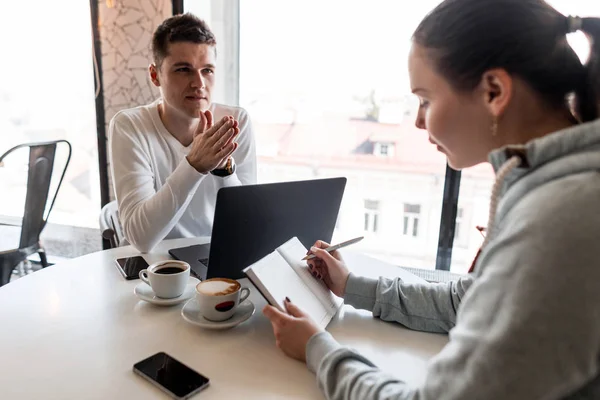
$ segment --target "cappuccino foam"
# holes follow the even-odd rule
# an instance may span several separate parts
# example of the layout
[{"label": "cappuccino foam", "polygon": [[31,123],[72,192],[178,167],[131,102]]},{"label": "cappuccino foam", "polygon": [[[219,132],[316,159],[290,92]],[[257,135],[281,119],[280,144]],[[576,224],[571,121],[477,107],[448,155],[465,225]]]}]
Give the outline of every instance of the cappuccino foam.
[{"label": "cappuccino foam", "polygon": [[240,284],[236,281],[220,280],[208,280],[200,283],[197,287],[198,292],[206,295],[215,296],[219,296],[231,294],[236,292],[240,288]]}]

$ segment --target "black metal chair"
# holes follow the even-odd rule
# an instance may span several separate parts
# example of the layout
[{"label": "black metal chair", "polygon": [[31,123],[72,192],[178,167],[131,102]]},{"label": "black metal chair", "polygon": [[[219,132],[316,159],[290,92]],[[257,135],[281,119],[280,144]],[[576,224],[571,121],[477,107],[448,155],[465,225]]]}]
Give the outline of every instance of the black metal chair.
[{"label": "black metal chair", "polygon": [[[21,227],[20,242],[18,248],[6,250],[0,248],[0,286],[4,285],[9,282],[13,270],[30,255],[38,252],[43,269],[47,267],[48,263],[45,251],[40,242],[40,235],[44,228],[57,196],[71,158],[72,148],[70,143],[65,140],[56,140],[54,141],[21,144],[10,149],[0,157],[0,166],[8,155],[22,148],[29,148],[29,162],[24,210]],[[59,143],[64,143],[68,149],[68,155],[53,196],[49,196],[55,161],[56,150]],[[50,198],[50,206],[46,212],[46,207]]]},{"label": "black metal chair", "polygon": [[124,237],[119,218],[118,207],[116,200],[115,200],[108,203],[102,208],[99,219],[99,224],[103,242],[103,249],[109,249],[119,247]]}]

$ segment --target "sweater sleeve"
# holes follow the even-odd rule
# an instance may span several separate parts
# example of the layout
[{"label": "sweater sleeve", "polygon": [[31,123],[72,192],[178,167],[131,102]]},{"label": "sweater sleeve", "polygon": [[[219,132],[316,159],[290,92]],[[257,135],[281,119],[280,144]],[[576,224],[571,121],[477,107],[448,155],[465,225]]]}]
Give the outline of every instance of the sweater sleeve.
[{"label": "sweater sleeve", "polygon": [[411,329],[437,333],[446,333],[455,326],[458,307],[473,281],[471,277],[462,278],[457,281],[445,283],[405,283],[399,278],[391,279],[383,278],[375,279],[360,277],[351,274],[348,279],[344,299],[345,303],[359,309],[372,311],[373,315],[387,321],[397,322]]},{"label": "sweater sleeve", "polygon": [[[374,365],[351,349],[341,346],[326,333],[315,335],[307,344],[307,361],[311,370],[316,370],[319,384],[328,399],[446,399],[485,399],[492,400],[559,399],[577,393],[583,398],[597,398],[600,343],[600,294],[597,287],[600,271],[597,267],[600,254],[597,238],[600,231],[600,214],[587,212],[600,195],[600,185],[587,182],[580,185],[561,182],[561,189],[528,199],[529,206],[516,210],[481,255],[478,267],[480,273],[462,302],[455,327],[450,333],[450,342],[429,364],[424,384],[414,387],[377,369]],[[554,201],[539,206],[550,197]],[[413,302],[425,302],[414,297]]]},{"label": "sweater sleeve", "polygon": [[119,112],[111,121],[109,127],[111,165],[116,197],[119,204],[120,218],[127,240],[140,251],[144,253],[151,251],[173,228],[189,204],[195,192],[205,175],[198,173],[184,158],[160,189],[156,190],[154,184],[154,175],[150,163],[149,149],[136,133],[134,126],[127,116]]}]

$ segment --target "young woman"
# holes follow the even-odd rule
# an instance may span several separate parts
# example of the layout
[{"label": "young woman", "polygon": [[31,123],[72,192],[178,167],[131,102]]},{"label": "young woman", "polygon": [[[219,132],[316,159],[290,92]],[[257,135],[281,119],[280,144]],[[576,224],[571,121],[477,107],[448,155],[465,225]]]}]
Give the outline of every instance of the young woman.
[{"label": "young woman", "polygon": [[[488,160],[496,171],[496,182],[493,188],[487,236],[470,278],[444,285],[405,285],[398,279],[367,279],[350,274],[338,253],[329,254],[321,249],[328,245],[319,241],[311,250],[318,258],[310,262],[310,270],[349,305],[372,311],[374,315],[403,324],[409,328],[437,332],[449,332],[449,344],[430,362],[424,384],[413,388],[397,377],[381,372],[369,360],[337,343],[330,334],[321,330],[288,299],[286,315],[269,306],[263,310],[273,324],[278,346],[289,356],[308,362],[327,398],[336,399],[600,399],[600,123],[597,96],[599,92],[600,19],[563,16],[541,0],[446,0],[423,20],[415,32],[408,64],[412,89],[421,101],[416,125],[428,132],[431,142],[446,155],[451,166],[460,170]],[[566,41],[567,33],[583,30],[592,42],[592,56],[584,66]]]}]

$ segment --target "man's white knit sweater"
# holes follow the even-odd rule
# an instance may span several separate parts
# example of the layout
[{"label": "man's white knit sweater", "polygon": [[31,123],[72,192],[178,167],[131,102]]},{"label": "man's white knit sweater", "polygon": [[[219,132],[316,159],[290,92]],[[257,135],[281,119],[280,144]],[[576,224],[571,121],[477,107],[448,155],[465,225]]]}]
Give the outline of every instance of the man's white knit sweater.
[{"label": "man's white knit sweater", "polygon": [[240,132],[237,139],[238,147],[232,155],[237,165],[234,175],[226,177],[218,177],[211,174],[201,174],[189,164],[186,157],[192,145],[185,147],[167,131],[158,113],[159,99],[151,104],[121,111],[114,116],[110,123],[109,130],[111,168],[120,219],[127,241],[143,252],[148,252],[163,239],[173,238],[207,236],[211,234],[217,191],[223,187],[251,184],[256,183],[256,154],[254,136],[247,112],[241,108],[222,105],[213,103],[210,108],[215,122],[230,114],[238,121]]}]

